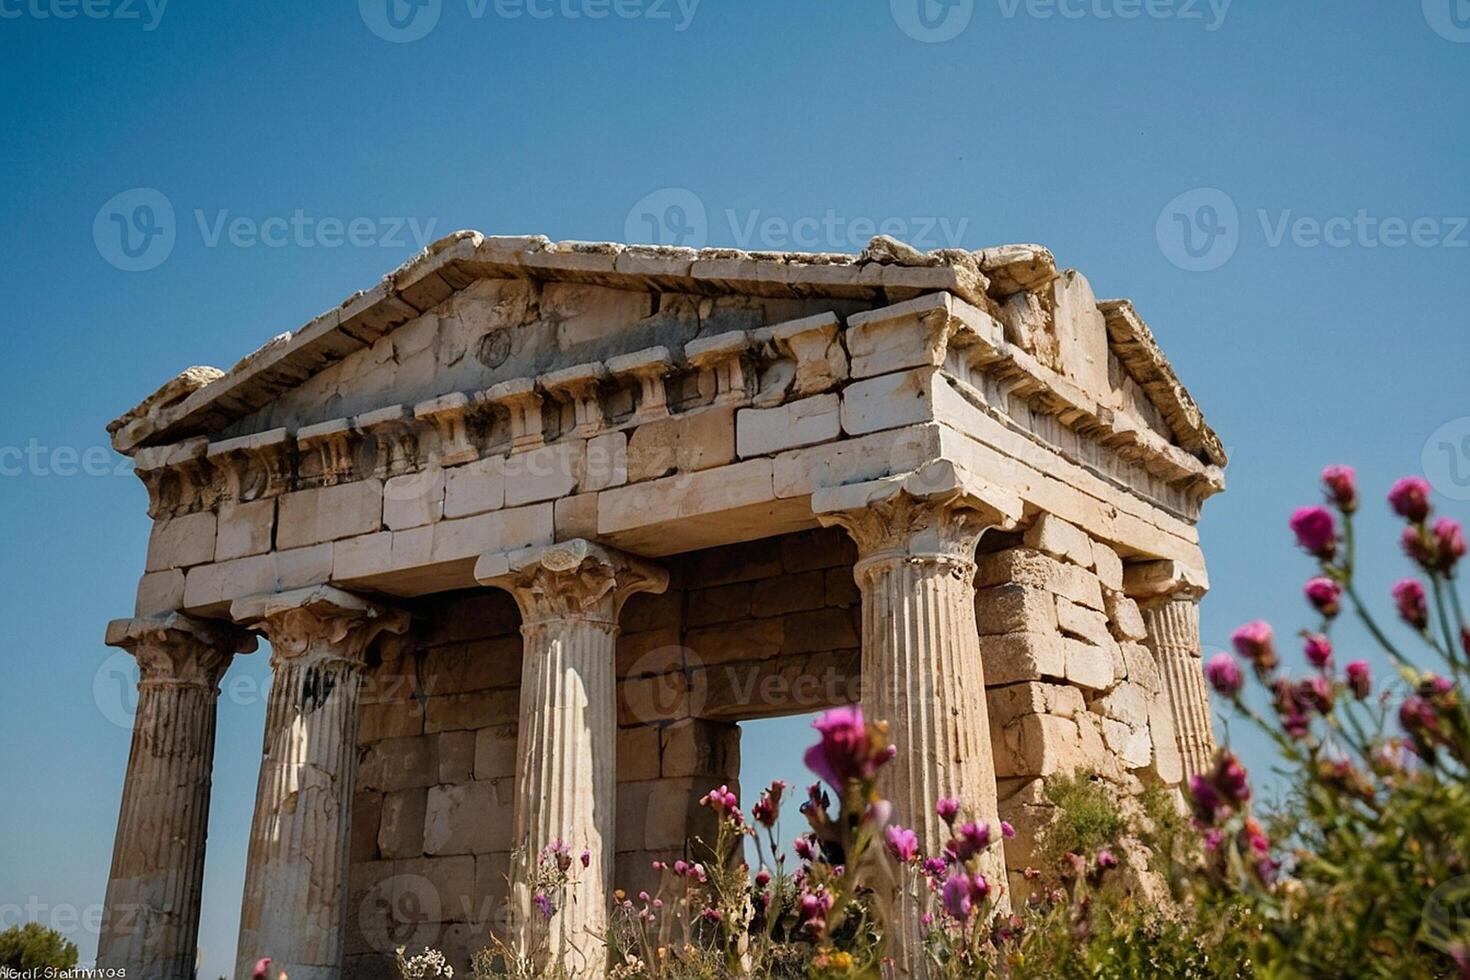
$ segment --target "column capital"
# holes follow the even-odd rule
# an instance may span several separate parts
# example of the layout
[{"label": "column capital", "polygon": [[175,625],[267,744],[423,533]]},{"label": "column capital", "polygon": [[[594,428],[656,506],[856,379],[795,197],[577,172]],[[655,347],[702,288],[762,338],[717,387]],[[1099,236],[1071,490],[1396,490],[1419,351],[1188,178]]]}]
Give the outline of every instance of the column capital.
[{"label": "column capital", "polygon": [[137,660],[140,670],[140,686],[161,685],[190,685],[216,690],[235,653],[252,653],[258,645],[254,636],[232,624],[195,618],[178,611],[157,616],[117,619],[108,624],[105,643],[125,650]]},{"label": "column capital", "polygon": [[1178,561],[1164,559],[1125,563],[1124,569],[1124,593],[1141,604],[1173,600],[1188,600],[1197,601],[1208,592],[1208,580],[1203,570],[1194,568]]},{"label": "column capital", "polygon": [[663,593],[670,579],[663,567],[617,550],[580,538],[555,544],[482,555],[476,563],[475,577],[482,585],[504,589],[514,597],[526,624],[566,618],[579,618],[615,626],[623,603],[637,592]]},{"label": "column capital", "polygon": [[410,619],[408,613],[330,586],[322,585],[288,592],[266,594],[234,600],[229,611],[236,623],[262,632],[271,643],[275,660],[316,659],[341,661],[360,666],[370,645],[383,633],[402,634],[408,630]]},{"label": "column capital", "polygon": [[883,559],[933,557],[973,563],[979,535],[991,528],[1013,529],[1022,518],[1023,506],[1018,494],[977,479],[948,461],[939,460],[904,475],[819,490],[812,497],[813,511],[824,526],[840,525],[846,529],[858,545],[861,567]]}]

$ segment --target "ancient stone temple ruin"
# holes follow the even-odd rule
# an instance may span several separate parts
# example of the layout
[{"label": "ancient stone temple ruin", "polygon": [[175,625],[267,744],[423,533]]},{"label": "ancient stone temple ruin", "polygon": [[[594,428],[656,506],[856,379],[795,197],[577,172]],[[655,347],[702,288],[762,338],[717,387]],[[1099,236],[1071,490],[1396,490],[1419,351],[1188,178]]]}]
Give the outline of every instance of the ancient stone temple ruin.
[{"label": "ancient stone temple ruin", "polygon": [[195,956],[218,687],[233,658],[268,640],[273,674],[260,759],[219,761],[260,767],[237,952],[242,976],[265,954],[294,979],[391,976],[395,945],[442,947],[459,970],[491,937],[525,938],[528,863],[556,838],[589,858],[548,940],[573,973],[598,974],[610,892],[652,885],[651,859],[677,859],[709,815],[697,797],[740,776],[740,722],[861,702],[869,717],[889,720],[899,754],[886,773],[886,793],[927,846],[940,843],[934,799],[960,797],[979,819],[1008,818],[1020,832],[1003,846],[1013,888],[1049,808],[1044,783],[1058,773],[1094,771],[1128,793],[1174,784],[1205,765],[1213,740],[1201,670],[1197,604],[1208,585],[1195,527],[1203,500],[1222,489],[1223,448],[1128,300],[1097,301],[1086,279],[1032,244],[924,254],[880,237],[861,256],[755,253],[489,237],[467,231],[442,240],[377,284],[224,371],[193,367],[110,426],[148,490],[153,529],[133,616],[109,624],[106,642],[132,652],[140,666],[140,692],[98,960],[140,978],[190,976]]}]

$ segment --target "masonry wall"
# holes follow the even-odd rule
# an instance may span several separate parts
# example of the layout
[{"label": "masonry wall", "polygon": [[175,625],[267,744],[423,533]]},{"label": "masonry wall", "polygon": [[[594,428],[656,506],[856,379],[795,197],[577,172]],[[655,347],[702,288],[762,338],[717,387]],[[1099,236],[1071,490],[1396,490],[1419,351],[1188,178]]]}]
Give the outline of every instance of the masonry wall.
[{"label": "masonry wall", "polygon": [[[620,681],[616,885],[632,892],[657,885],[650,861],[705,856],[686,852],[686,841],[715,830],[698,797],[721,782],[739,788],[741,720],[817,711],[858,699],[859,597],[851,575],[855,552],[844,533],[831,528],[683,555],[669,561],[672,583],[666,594],[634,596],[623,610],[617,656]],[[448,953],[457,971],[506,924],[507,877],[510,867],[521,643],[518,611],[507,594],[489,590],[432,597],[415,605],[416,624],[409,643],[371,668],[363,695],[349,893],[348,976],[390,978],[393,947],[434,945]]]}]

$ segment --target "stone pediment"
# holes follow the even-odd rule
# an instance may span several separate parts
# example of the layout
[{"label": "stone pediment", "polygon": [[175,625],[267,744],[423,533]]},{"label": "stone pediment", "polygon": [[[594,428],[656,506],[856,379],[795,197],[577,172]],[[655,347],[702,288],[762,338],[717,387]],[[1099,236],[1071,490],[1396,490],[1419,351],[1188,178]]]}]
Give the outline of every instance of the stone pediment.
[{"label": "stone pediment", "polygon": [[1050,252],[1037,245],[1011,245],[971,252],[949,249],[924,254],[887,238],[876,238],[862,254],[782,253],[551,241],[543,237],[489,237],[468,230],[445,237],[368,289],[290,333],[277,336],[228,371],[192,367],[108,426],[116,449],[127,454],[205,436],[212,442],[285,428],[291,432],[397,405],[412,407],[440,398],[466,397],[492,390],[501,382],[551,377],[570,369],[665,351],[671,366],[688,362],[688,344],[740,332],[757,345],[774,343],[763,328],[830,311],[841,319],[933,293],[948,292],[1001,323],[1008,347],[1078,387],[1102,410],[1134,416],[1141,427],[1208,465],[1224,466],[1223,448],[1129,301],[1097,302],[1085,278],[1073,270],[1058,270]]}]

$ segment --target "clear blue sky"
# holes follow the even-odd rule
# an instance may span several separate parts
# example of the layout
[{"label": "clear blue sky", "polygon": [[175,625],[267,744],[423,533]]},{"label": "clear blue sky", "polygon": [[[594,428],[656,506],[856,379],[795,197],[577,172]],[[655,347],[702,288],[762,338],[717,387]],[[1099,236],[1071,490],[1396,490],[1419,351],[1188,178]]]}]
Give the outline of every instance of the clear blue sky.
[{"label": "clear blue sky", "polygon": [[[886,221],[927,247],[1039,241],[1089,276],[1100,296],[1131,296],[1232,451],[1229,493],[1210,502],[1202,529],[1215,589],[1203,607],[1206,644],[1219,648],[1238,621],[1264,614],[1284,633],[1306,621],[1296,591],[1309,566],[1288,547],[1287,511],[1315,497],[1314,474],[1327,461],[1355,462],[1370,493],[1368,532],[1384,556],[1368,587],[1380,595],[1403,567],[1376,502],[1392,477],[1420,470],[1426,444],[1446,510],[1465,516],[1470,456],[1466,370],[1470,300],[1470,112],[1470,7],[1463,0],[1246,2],[966,0],[882,3],[625,0],[432,0],[417,16],[439,19],[421,40],[390,42],[427,26],[423,18],[394,33],[384,0],[176,3],[81,0],[0,0],[0,76],[5,90],[0,195],[6,334],[0,440],[4,589],[0,591],[0,768],[10,793],[0,812],[0,908],[6,925],[29,913],[69,930],[90,958],[96,935],[70,918],[102,902],[129,734],[97,707],[118,698],[101,639],[107,619],[130,613],[148,530],[143,489],[131,475],[73,475],[76,452],[106,446],[104,424],[187,364],[229,364],[398,265],[417,246],[407,218],[434,237],[454,229],[619,240],[651,210],[668,232],[725,245],[842,249]],[[223,703],[203,934],[205,977],[225,972],[232,953],[263,706]],[[791,723],[752,734],[746,749],[748,787],[779,771],[798,777]],[[156,190],[175,214],[170,252],[160,211],[136,212],[138,187]],[[120,252],[112,211],[132,218],[139,259]],[[353,245],[322,219],[366,219]],[[263,678],[264,656],[238,663],[240,677]]]}]

